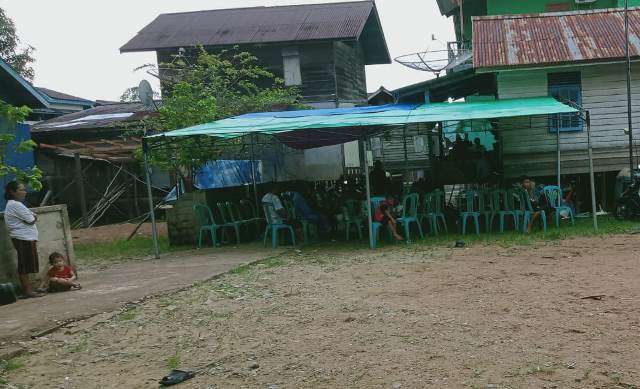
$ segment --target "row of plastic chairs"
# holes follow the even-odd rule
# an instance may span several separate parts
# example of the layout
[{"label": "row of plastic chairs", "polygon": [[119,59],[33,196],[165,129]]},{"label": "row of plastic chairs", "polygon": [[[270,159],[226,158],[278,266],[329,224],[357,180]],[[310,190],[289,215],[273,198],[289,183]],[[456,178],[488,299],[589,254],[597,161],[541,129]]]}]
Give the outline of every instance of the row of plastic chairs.
[{"label": "row of plastic chairs", "polygon": [[215,203],[218,210],[218,215],[214,216],[214,214],[208,205],[202,203],[194,204],[193,209],[199,222],[198,244],[198,248],[201,248],[203,239],[209,233],[213,246],[219,246],[227,237],[227,233],[234,232],[236,242],[240,244],[241,228],[253,225],[257,228],[265,220],[259,216],[251,201],[246,200],[240,200],[239,205],[233,202],[228,201]]},{"label": "row of plastic chairs", "polygon": [[[504,232],[506,222],[511,221],[515,230],[520,230],[524,233],[527,232],[527,227],[536,212],[539,212],[544,231],[547,231],[546,214],[545,210],[534,210],[530,198],[524,189],[512,189],[508,190],[481,191],[473,190],[467,190],[462,193],[462,199],[460,216],[462,227],[462,235],[466,234],[468,220],[473,221],[476,234],[480,233],[480,218],[484,218],[486,231],[491,232],[496,216],[499,220],[500,232]],[[561,214],[566,213],[570,219],[572,224],[576,223],[572,209],[562,203],[562,190],[556,186],[548,186],[543,188],[543,193],[546,198],[550,208],[554,210],[555,225],[559,228]]]}]

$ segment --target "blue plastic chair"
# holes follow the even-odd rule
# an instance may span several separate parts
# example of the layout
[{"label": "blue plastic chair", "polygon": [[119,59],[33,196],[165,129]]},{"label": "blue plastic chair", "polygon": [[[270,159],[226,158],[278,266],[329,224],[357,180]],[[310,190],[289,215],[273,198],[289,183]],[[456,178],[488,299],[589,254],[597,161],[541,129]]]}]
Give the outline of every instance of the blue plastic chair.
[{"label": "blue plastic chair", "polygon": [[511,218],[515,230],[518,230],[518,221],[515,213],[513,209],[513,202],[511,198],[512,194],[504,190],[496,190],[491,192],[491,200],[493,207],[493,213],[490,224],[493,226],[494,217],[499,216],[500,233],[504,232],[505,219]]},{"label": "blue plastic chair", "polygon": [[424,237],[423,232],[418,217],[418,212],[419,194],[415,193],[411,193],[404,196],[402,201],[403,207],[402,212],[402,216],[396,219],[397,223],[402,223],[406,242],[410,241],[410,228],[412,224],[417,224],[419,234],[422,240]]},{"label": "blue plastic chair", "polygon": [[365,218],[362,212],[362,202],[355,200],[347,200],[343,209],[343,214],[345,226],[346,234],[346,240],[350,240],[350,233],[351,227],[355,226],[358,234],[359,239],[362,239],[362,232],[363,222]]},{"label": "blue plastic chair", "polygon": [[295,233],[292,226],[286,224],[280,223],[272,219],[272,215],[275,214],[275,208],[271,202],[262,202],[265,218],[267,223],[265,228],[263,245],[266,247],[267,237],[269,232],[271,232],[272,244],[272,248],[278,248],[278,238],[280,230],[289,231],[291,235],[292,242],[295,247],[296,243],[295,238]]},{"label": "blue plastic chair", "polygon": [[[527,233],[527,229],[528,225],[536,211],[534,211],[531,202],[530,198],[526,190],[522,189],[518,191],[521,201],[524,206],[524,209],[522,225],[522,233]],[[546,234],[547,231],[547,220],[546,213],[543,209],[536,212],[538,212],[542,221],[543,230]]]},{"label": "blue plastic chair", "polygon": [[[218,240],[218,232],[220,229],[222,236],[226,230],[227,229],[234,229],[233,225],[224,223],[220,224],[216,223],[210,208],[204,204],[193,204],[193,210],[196,214],[199,225],[198,248],[201,248],[203,235],[209,231],[211,237],[213,246],[218,246],[221,244]],[[239,238],[236,242],[239,243]]]},{"label": "blue plastic chair", "polygon": [[421,223],[427,218],[430,233],[437,236],[439,232],[440,222],[444,231],[448,232],[445,216],[443,212],[444,204],[444,193],[440,190],[436,190],[425,194],[423,204],[423,212],[421,216]]},{"label": "blue plastic chair", "polygon": [[572,225],[575,225],[575,221],[573,211],[571,207],[562,204],[563,201],[561,188],[557,186],[545,186],[543,189],[544,194],[550,207],[554,209],[555,217],[555,224],[558,229],[560,225],[561,211],[567,211],[570,217]]},{"label": "blue plastic chair", "polygon": [[[383,196],[371,197],[371,211],[372,225],[373,245],[373,249],[377,248],[378,239],[380,230],[383,226],[380,222],[375,221],[374,216],[376,211],[380,204],[386,200]],[[392,232],[389,232],[390,237]],[[365,208],[366,206],[366,199],[365,201]]]},{"label": "blue plastic chair", "polygon": [[466,229],[468,220],[470,217],[473,221],[475,226],[476,235],[479,235],[480,228],[479,225],[479,220],[480,214],[479,209],[480,195],[477,191],[473,190],[467,190],[461,194],[464,196],[464,207],[460,214],[462,225],[462,234],[466,236]]}]

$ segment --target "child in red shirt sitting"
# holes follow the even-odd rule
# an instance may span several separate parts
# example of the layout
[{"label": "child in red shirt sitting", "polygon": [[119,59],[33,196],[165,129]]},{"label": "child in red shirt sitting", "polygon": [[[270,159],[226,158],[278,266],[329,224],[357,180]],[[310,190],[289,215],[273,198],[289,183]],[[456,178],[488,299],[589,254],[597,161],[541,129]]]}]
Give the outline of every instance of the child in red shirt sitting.
[{"label": "child in red shirt sitting", "polygon": [[43,281],[39,290],[45,290],[49,292],[56,292],[67,291],[72,289],[77,290],[82,288],[79,283],[75,281],[77,277],[71,267],[66,264],[64,256],[58,252],[54,252],[49,257],[49,263],[51,267],[47,273],[46,277]]},{"label": "child in red shirt sitting", "polygon": [[397,241],[401,241],[403,238],[398,234],[397,229],[396,221],[394,217],[391,213],[390,208],[395,205],[395,200],[392,195],[387,195],[385,201],[382,202],[375,211],[374,217],[375,221],[383,225],[387,225],[389,230]]}]

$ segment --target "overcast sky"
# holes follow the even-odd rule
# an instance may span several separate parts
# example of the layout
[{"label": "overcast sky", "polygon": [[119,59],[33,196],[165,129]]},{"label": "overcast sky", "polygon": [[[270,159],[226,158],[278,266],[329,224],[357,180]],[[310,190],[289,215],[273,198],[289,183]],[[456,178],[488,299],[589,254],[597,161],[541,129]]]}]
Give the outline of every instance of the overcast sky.
[{"label": "overcast sky", "polygon": [[[89,99],[117,100],[126,88],[137,85],[143,77],[156,85],[152,77],[143,72],[133,72],[134,67],[155,61],[155,52],[119,54],[119,48],[159,14],[163,13],[239,7],[318,3],[327,3],[332,1],[314,0],[179,0],[120,0],[102,1],[70,0],[45,1],[39,0],[0,0],[0,5],[15,23],[22,42],[35,47],[35,85]],[[376,0],[377,5],[389,50],[392,58],[402,55],[425,50],[433,33],[442,42],[454,40],[452,21],[439,15],[436,0]],[[433,74],[409,69],[395,62],[391,65],[367,66],[367,85],[370,92],[382,85],[392,89],[433,78]]]}]

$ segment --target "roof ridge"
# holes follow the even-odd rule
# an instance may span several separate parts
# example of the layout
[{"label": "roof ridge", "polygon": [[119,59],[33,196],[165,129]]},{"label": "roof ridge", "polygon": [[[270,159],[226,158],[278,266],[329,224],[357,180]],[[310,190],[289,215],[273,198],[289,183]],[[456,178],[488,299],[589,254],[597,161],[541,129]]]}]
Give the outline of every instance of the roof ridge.
[{"label": "roof ridge", "polygon": [[[473,21],[496,20],[525,19],[534,18],[558,17],[561,16],[576,16],[601,13],[623,13],[623,8],[605,8],[603,9],[584,10],[566,11],[554,12],[532,13],[520,14],[498,15],[476,16],[472,16]],[[629,7],[629,12],[640,11],[640,6]]]},{"label": "roof ridge", "polygon": [[275,6],[263,6],[243,7],[225,8],[191,11],[163,13],[157,16],[170,15],[178,15],[198,13],[213,12],[235,11],[242,10],[264,10],[269,9],[288,8],[301,7],[324,6],[330,6],[341,5],[354,4],[370,3],[375,4],[375,0],[359,0],[355,1],[346,1],[336,2],[322,3],[300,4],[279,5]]}]

